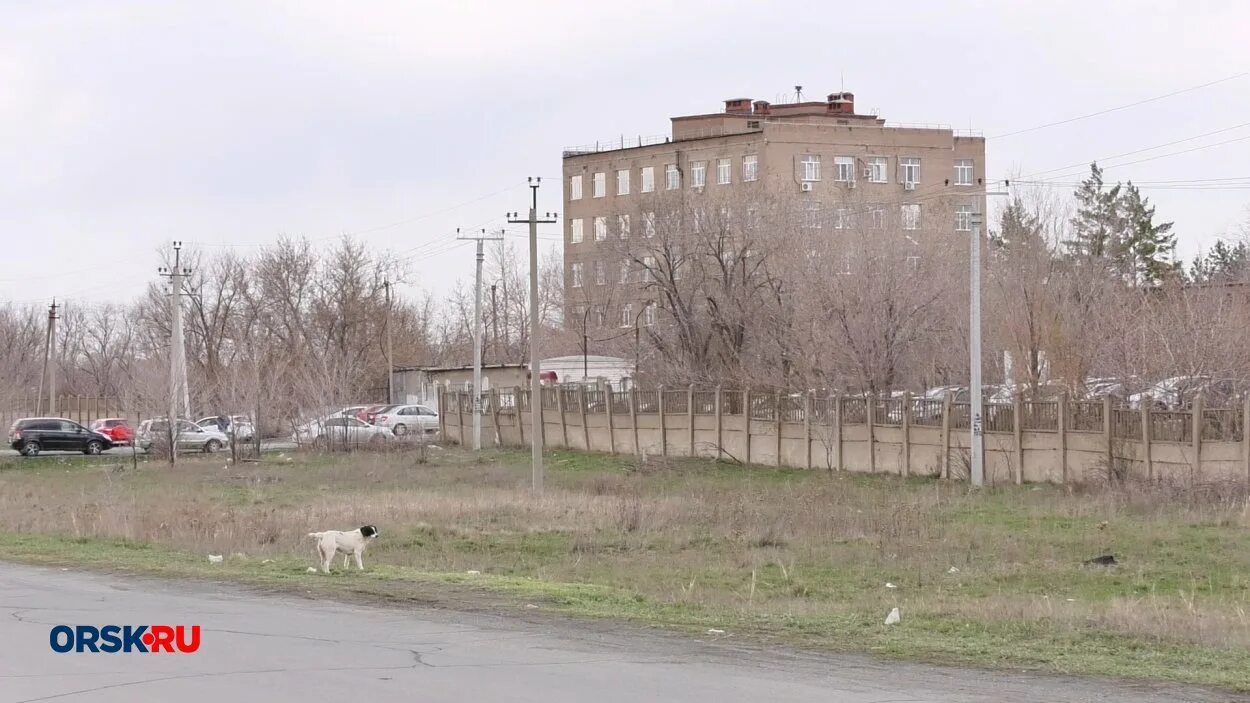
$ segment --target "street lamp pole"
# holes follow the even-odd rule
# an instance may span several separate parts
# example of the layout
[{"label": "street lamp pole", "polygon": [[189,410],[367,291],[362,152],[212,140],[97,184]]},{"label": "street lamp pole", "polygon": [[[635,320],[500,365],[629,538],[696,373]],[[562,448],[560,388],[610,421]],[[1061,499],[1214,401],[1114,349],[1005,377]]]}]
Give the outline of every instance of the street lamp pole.
[{"label": "street lamp pole", "polygon": [[980,257],[982,213],[976,212],[971,215],[972,231],[970,245],[970,320],[969,337],[970,359],[971,445],[971,481],[974,486],[982,486],[984,482],[984,452],[982,391],[981,322]]}]

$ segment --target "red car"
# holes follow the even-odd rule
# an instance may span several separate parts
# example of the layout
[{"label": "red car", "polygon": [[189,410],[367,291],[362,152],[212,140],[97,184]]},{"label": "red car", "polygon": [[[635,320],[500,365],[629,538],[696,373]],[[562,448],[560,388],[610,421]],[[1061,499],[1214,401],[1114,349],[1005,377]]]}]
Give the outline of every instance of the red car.
[{"label": "red car", "polygon": [[393,408],[398,406],[394,404],[381,404],[368,406],[357,414],[357,418],[364,422],[371,424],[375,424],[377,416]]},{"label": "red car", "polygon": [[130,445],[134,438],[134,429],[128,425],[126,420],[119,418],[102,418],[92,422],[89,429],[107,437],[116,445]]}]

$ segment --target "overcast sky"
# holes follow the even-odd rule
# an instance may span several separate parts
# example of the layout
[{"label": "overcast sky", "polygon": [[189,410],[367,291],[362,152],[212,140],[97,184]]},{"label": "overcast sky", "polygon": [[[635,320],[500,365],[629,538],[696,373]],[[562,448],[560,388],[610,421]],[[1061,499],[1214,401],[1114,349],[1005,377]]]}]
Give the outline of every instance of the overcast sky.
[{"label": "overcast sky", "polygon": [[[1179,141],[1107,163],[1150,160],[1107,169],[1107,178],[1158,184],[1144,191],[1175,226],[1185,260],[1247,218],[1250,189],[1160,188],[1162,181],[1250,178],[1250,75],[1247,49],[1250,2],[908,2],[877,3],[577,2],[227,2],[0,0],[0,239],[6,264],[0,272],[0,301],[126,300],[156,277],[157,248],[175,237],[213,250],[226,246],[245,254],[285,233],[328,242],[346,232],[411,260],[414,283],[438,294],[472,272],[472,244],[454,245],[454,228],[502,227],[504,212],[527,207],[526,175],[545,176],[539,209],[560,210],[560,148],[619,136],[666,134],[671,115],[717,111],[728,96],[774,100],[800,83],[809,97],[845,88],[856,93],[857,107],[898,122],[947,124],[984,131],[990,178],[1041,172],[1054,181],[1075,182],[1083,169],[1050,170]],[[1214,85],[1092,118],[1017,134],[1007,134],[1217,81]],[[557,245],[558,226],[547,225],[543,249]]]}]

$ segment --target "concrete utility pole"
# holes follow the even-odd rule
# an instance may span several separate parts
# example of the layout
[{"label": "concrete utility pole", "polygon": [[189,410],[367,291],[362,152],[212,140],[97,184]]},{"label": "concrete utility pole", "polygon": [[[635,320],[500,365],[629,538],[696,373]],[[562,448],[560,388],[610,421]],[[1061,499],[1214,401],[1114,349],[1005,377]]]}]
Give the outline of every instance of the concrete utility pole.
[{"label": "concrete utility pole", "polygon": [[175,463],[178,433],[179,401],[181,401],[182,417],[189,418],[191,414],[190,408],[185,355],[181,298],[184,277],[191,273],[191,269],[181,265],[180,259],[181,241],[173,241],[175,260],[172,270],[162,267],[157,272],[171,280],[171,306],[170,381],[167,424],[169,425],[170,459],[171,463]]},{"label": "concrete utility pole", "polygon": [[971,441],[971,481],[973,486],[982,486],[984,482],[984,460],[981,369],[981,325],[980,256],[982,213],[972,213],[972,231],[970,249],[970,327],[969,331],[970,365]]},{"label": "concrete utility pole", "polygon": [[387,403],[394,403],[393,364],[392,329],[391,327],[392,319],[392,310],[391,285],[388,278],[384,280],[386,313],[385,321],[387,370]]},{"label": "concrete utility pole", "polygon": [[56,322],[59,318],[57,314],[57,305],[54,301],[50,307],[49,318],[49,360],[48,364],[49,376],[49,408],[50,414],[55,415],[57,411],[56,406],[56,373],[57,369],[56,348]]},{"label": "concrete utility pole", "polygon": [[481,450],[481,414],[482,383],[481,374],[483,326],[481,316],[481,281],[484,258],[484,240],[498,241],[502,239],[502,234],[495,236],[487,236],[485,228],[481,230],[481,234],[476,236],[461,235],[457,228],[458,239],[476,239],[475,298],[474,316],[473,389],[473,450]]},{"label": "concrete utility pole", "polygon": [[537,209],[537,193],[541,183],[541,178],[528,177],[527,181],[531,190],[532,200],[528,217],[521,220],[516,212],[508,213],[509,224],[529,223],[530,281],[529,301],[530,319],[530,392],[532,463],[532,490],[540,495],[543,490],[541,403],[539,340],[540,324],[538,312],[538,248],[537,225],[541,223],[551,224],[558,222],[556,213],[546,213],[543,219],[539,219]]}]

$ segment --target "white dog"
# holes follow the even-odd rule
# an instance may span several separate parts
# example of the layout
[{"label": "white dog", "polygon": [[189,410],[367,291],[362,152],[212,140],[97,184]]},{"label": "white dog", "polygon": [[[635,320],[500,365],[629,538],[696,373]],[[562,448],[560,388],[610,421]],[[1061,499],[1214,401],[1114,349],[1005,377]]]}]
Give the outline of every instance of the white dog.
[{"label": "white dog", "polygon": [[317,550],[321,560],[321,568],[324,573],[329,573],[331,561],[338,552],[344,555],[344,568],[348,568],[348,563],[349,556],[354,556],[358,569],[363,570],[362,556],[368,544],[379,534],[375,526],[367,525],[355,530],[349,531],[328,531],[308,533],[308,536],[317,540]]}]

